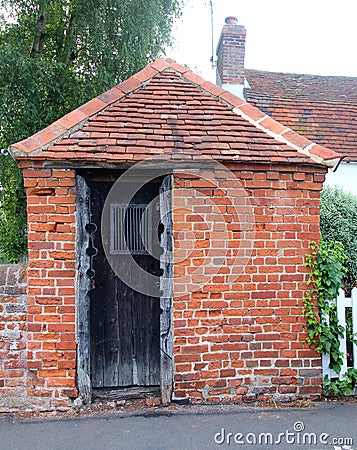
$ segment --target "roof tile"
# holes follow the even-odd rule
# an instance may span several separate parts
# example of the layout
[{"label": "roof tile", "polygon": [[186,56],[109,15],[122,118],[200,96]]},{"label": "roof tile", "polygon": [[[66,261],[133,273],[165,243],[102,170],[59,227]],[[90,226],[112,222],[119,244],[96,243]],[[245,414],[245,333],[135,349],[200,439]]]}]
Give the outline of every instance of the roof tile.
[{"label": "roof tile", "polygon": [[304,149],[310,145],[311,145],[311,141],[300,135],[292,131],[287,131],[287,132],[283,134],[284,139],[288,140],[290,142],[300,148]]},{"label": "roof tile", "polygon": [[119,84],[116,87],[126,94],[142,86],[142,83],[135,78],[134,77],[130,77],[130,78]]},{"label": "roof tile", "polygon": [[248,101],[278,121],[306,138],[330,149],[345,154],[348,160],[357,162],[357,77],[315,76],[317,75],[291,74],[247,70],[246,76],[250,85],[250,89],[245,89],[245,95]]},{"label": "roof tile", "polygon": [[285,126],[274,120],[270,117],[266,117],[266,118],[260,121],[259,120],[259,125],[263,126],[266,129],[278,135],[289,129]]},{"label": "roof tile", "polygon": [[292,99],[303,99],[327,102],[348,103],[357,103],[357,77],[327,76],[304,74],[273,72],[245,69],[245,75],[250,86],[246,91],[256,93],[267,95],[274,97]]},{"label": "roof tile", "polygon": [[315,144],[309,149],[309,153],[312,154],[316,155],[323,159],[328,160],[332,159],[336,159],[336,155],[334,151],[331,150],[321,146],[317,144]]},{"label": "roof tile", "polygon": [[190,71],[189,71],[184,74],[184,77],[193,83],[197,84],[197,85],[201,86],[207,81],[204,79],[200,76]]},{"label": "roof tile", "polygon": [[37,139],[41,144],[43,146],[47,144],[61,136],[66,132],[67,132],[67,129],[57,123],[58,124],[54,123],[49,126],[34,135],[33,137]]},{"label": "roof tile", "polygon": [[202,88],[211,94],[218,96],[222,95],[225,91],[224,89],[210,82],[207,81],[201,85]]},{"label": "roof tile", "polygon": [[[308,155],[301,154],[303,147],[313,148],[312,143],[290,131],[282,134],[286,142],[280,142],[274,138],[275,134],[285,130],[285,127],[268,118],[261,112],[225,90],[213,85],[174,62],[157,60],[145,69],[107,92],[87,103],[38,134],[39,138],[33,137],[11,147],[18,159],[22,158],[64,160],[64,159],[127,162],[140,160],[161,154],[163,158],[182,159],[192,160],[206,156],[225,161],[286,162],[312,162]],[[337,162],[339,155],[333,152],[316,149],[320,156],[316,161],[324,160],[323,154]]]},{"label": "roof tile", "polygon": [[157,59],[157,60],[150,64],[150,68],[151,67],[155,69],[160,72],[169,67],[170,65],[169,63],[162,59]]},{"label": "roof tile", "polygon": [[124,92],[117,87],[116,86],[102,94],[97,97],[100,100],[107,104],[107,105],[119,100],[121,98],[125,95]]},{"label": "roof tile", "polygon": [[239,108],[244,114],[245,114],[254,120],[259,121],[257,120],[261,119],[267,115],[257,108],[247,103],[240,105]]},{"label": "roof tile", "polygon": [[237,97],[233,94],[227,91],[226,92],[219,96],[219,98],[223,100],[229,104],[234,107],[238,107],[246,103],[245,101]]},{"label": "roof tile", "polygon": [[98,98],[94,98],[78,108],[79,110],[80,111],[89,116],[96,114],[98,112],[106,106],[108,105],[103,101]]},{"label": "roof tile", "polygon": [[133,76],[135,79],[142,83],[148,81],[158,73],[158,69],[157,71],[153,66],[147,66],[147,67],[143,69],[134,75]]},{"label": "roof tile", "polygon": [[33,136],[19,142],[14,145],[16,149],[22,152],[26,153],[30,153],[41,148],[41,143],[37,140],[35,136]]},{"label": "roof tile", "polygon": [[77,125],[88,118],[88,115],[84,113],[84,112],[77,109],[76,109],[67,114],[56,121],[57,124],[67,129],[67,130]]},{"label": "roof tile", "polygon": [[181,74],[185,74],[191,71],[185,66],[181,65],[177,63],[173,60],[172,59],[168,59],[165,61],[169,62],[171,68],[175,70],[177,72]]}]

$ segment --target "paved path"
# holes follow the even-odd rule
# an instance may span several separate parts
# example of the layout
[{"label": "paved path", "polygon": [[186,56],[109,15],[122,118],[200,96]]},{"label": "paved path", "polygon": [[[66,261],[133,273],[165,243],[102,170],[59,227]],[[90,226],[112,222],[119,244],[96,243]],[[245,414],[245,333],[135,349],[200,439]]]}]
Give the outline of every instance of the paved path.
[{"label": "paved path", "polygon": [[126,450],[188,450],[235,449],[275,449],[279,450],[300,449],[357,449],[357,403],[335,403],[321,403],[311,409],[266,409],[230,406],[218,407],[190,407],[151,409],[134,413],[120,412],[92,417],[82,417],[66,419],[23,420],[6,417],[0,418],[0,450],[70,450],[74,449],[103,450],[121,449]]}]

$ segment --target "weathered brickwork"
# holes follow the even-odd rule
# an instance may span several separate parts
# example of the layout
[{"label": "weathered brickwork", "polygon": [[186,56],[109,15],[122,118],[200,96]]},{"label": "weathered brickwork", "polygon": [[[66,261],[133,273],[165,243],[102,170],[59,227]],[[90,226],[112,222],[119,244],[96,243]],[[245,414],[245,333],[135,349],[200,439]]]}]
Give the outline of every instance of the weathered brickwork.
[{"label": "weathered brickwork", "polygon": [[[174,225],[177,252],[180,260],[175,266],[174,335],[175,386],[174,393],[177,398],[189,398],[194,401],[203,402],[265,400],[270,396],[283,401],[305,396],[317,397],[321,391],[321,361],[319,355],[307,347],[302,310],[302,300],[306,287],[306,270],[304,266],[304,256],[308,251],[308,241],[319,239],[319,194],[324,178],[323,173],[295,167],[267,168],[263,171],[253,164],[234,172],[250,199],[254,215],[255,237],[251,256],[236,281],[227,281],[234,270],[233,266],[242,236],[239,220],[231,206],[232,202],[222,182],[219,191],[212,190],[210,183],[188,178],[176,179]],[[216,223],[213,211],[204,201],[205,196],[212,199],[222,213],[223,221]],[[180,196],[180,186],[192,190],[192,197]],[[226,253],[226,263],[214,261]],[[203,286],[188,293],[187,286]],[[213,245],[217,249],[212,258],[208,256]],[[221,237],[223,228],[228,232],[228,240]],[[222,266],[214,275],[216,265]]]},{"label": "weathered brickwork", "polygon": [[[319,239],[319,194],[324,176],[324,169],[293,167],[261,167],[253,165],[229,166],[237,178],[237,187],[243,187],[253,211],[254,243],[242,267],[235,266],[242,238],[240,219],[232,205],[232,182],[221,180],[219,188],[213,188],[202,172],[198,177],[176,173],[175,178],[174,212],[175,272],[174,293],[174,398],[187,398],[194,402],[238,402],[273,398],[285,401],[305,396],[316,398],[321,392],[321,361],[319,355],[307,347],[302,310],[302,298],[306,288],[306,270],[303,265],[309,241]],[[76,397],[75,270],[75,172],[71,170],[48,169],[29,167],[23,169],[28,198],[29,240],[28,290],[27,303],[25,292],[26,286],[24,266],[1,266],[1,335],[0,386],[2,407],[22,407],[51,408],[71,405],[70,399]],[[187,189],[193,195],[187,198]]]},{"label": "weathered brickwork", "polygon": [[26,407],[26,388],[25,383],[27,362],[26,347],[26,311],[27,307],[26,298],[26,265],[15,264],[17,265],[0,265],[0,409],[10,409],[18,407]]},{"label": "weathered brickwork", "polygon": [[76,397],[75,378],[76,352],[75,321],[75,207],[76,196],[75,191],[75,174],[74,170],[45,169],[41,167],[27,167],[22,163],[24,180],[27,196],[29,262],[28,267],[28,298],[27,335],[28,343],[27,360],[28,368],[27,393],[33,405],[43,407],[56,407],[68,405],[68,398]]}]

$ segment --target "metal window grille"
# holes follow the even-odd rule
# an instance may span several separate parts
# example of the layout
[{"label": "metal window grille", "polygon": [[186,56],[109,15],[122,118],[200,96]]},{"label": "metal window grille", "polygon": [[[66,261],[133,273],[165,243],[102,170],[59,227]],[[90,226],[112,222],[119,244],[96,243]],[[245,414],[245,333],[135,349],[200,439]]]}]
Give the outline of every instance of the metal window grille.
[{"label": "metal window grille", "polygon": [[151,225],[152,221],[151,214],[151,209],[145,204],[133,204],[127,205],[115,204],[111,204],[110,209],[110,244],[111,254],[147,254],[150,252],[151,236]]}]

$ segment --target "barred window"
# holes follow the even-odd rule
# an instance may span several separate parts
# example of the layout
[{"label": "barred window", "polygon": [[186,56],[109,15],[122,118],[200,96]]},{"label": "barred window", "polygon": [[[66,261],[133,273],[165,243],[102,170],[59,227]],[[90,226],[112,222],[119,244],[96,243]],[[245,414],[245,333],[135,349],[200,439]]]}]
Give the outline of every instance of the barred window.
[{"label": "barred window", "polygon": [[132,204],[128,205],[116,204],[110,204],[110,244],[111,254],[147,254],[150,252],[151,240],[151,229],[152,225],[151,209],[145,204]]}]

